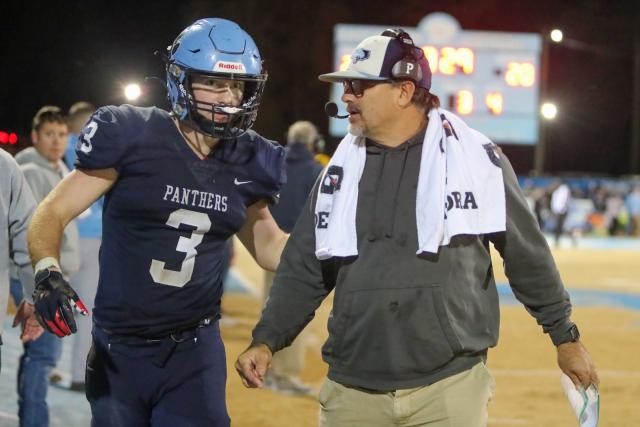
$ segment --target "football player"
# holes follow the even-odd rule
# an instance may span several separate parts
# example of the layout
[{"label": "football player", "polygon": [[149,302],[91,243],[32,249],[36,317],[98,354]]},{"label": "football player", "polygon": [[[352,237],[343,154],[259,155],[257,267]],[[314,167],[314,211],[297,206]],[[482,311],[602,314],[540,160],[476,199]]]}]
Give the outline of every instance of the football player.
[{"label": "football player", "polygon": [[104,194],[103,237],[100,253],[100,276],[94,311],[93,345],[87,360],[86,393],[91,406],[94,426],[137,426],[230,425],[225,402],[226,363],[218,325],[222,289],[223,253],[226,240],[235,233],[263,269],[275,270],[288,236],[277,227],[266,204],[275,200],[285,179],[283,148],[250,130],[255,121],[267,77],[259,52],[252,38],[234,22],[217,18],[201,19],[184,30],[167,50],[166,78],[171,111],[126,105],[101,107],[87,122],[76,146],[77,167],[38,208],[29,230],[29,244],[36,271],[35,305],[43,327],[62,337],[77,331],[71,306],[84,310],[81,300],[61,275],[57,261],[63,227]]}]

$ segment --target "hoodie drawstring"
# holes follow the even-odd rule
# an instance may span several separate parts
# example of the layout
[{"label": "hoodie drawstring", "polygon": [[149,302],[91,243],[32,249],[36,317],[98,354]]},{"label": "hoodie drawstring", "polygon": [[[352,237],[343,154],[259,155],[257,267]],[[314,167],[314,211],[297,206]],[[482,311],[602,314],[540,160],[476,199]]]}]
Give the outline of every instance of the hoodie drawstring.
[{"label": "hoodie drawstring", "polygon": [[394,192],[394,199],[393,203],[391,219],[390,224],[390,231],[384,235],[385,237],[390,238],[393,236],[395,226],[395,222],[396,212],[398,204],[398,197],[407,161],[409,148],[409,144],[405,144],[404,149],[402,166],[398,180]]},{"label": "hoodie drawstring", "polygon": [[371,232],[369,236],[369,241],[376,241],[379,237],[379,228],[377,224],[378,215],[378,209],[379,189],[381,181],[381,178],[384,172],[385,165],[387,152],[386,150],[382,150],[382,163],[378,174],[376,178],[375,190],[375,194],[374,209],[373,214],[371,218],[370,227]]}]

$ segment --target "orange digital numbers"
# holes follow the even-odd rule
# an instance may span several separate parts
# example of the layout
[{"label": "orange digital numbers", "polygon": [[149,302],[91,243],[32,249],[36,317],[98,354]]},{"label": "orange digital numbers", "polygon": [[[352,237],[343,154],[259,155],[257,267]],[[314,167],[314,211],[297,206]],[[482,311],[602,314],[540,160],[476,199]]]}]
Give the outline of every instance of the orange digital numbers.
[{"label": "orange digital numbers", "polygon": [[474,53],[471,49],[467,48],[458,48],[457,51],[458,66],[461,68],[464,74],[470,74],[474,72],[474,66],[475,58]]},{"label": "orange digital numbers", "polygon": [[423,46],[422,49],[427,59],[432,73],[436,73],[438,68],[439,50],[432,46]]},{"label": "orange digital numbers", "polygon": [[491,113],[495,115],[499,115],[502,114],[503,108],[503,98],[502,94],[495,92],[491,93],[488,93],[485,98],[485,103]]},{"label": "orange digital numbers", "polygon": [[438,63],[438,69],[442,74],[449,75],[453,75],[456,71],[457,59],[456,52],[456,48],[446,47],[441,49],[440,56]]},{"label": "orange digital numbers", "polygon": [[[443,47],[439,49],[432,46],[423,46],[422,49],[428,61],[431,70],[433,74],[440,73],[446,75],[452,75],[460,73],[465,74],[472,74],[475,69],[475,55],[473,49],[467,48]],[[338,66],[339,71],[343,71],[347,69],[351,60],[350,54],[343,54],[340,58]]]},{"label": "orange digital numbers", "polygon": [[461,72],[465,74],[471,74],[474,69],[474,55],[472,50],[467,48],[463,48],[443,47],[440,51],[440,57],[438,63],[438,69],[442,74],[451,75]]},{"label": "orange digital numbers", "polygon": [[458,113],[462,115],[466,115],[470,114],[473,110],[473,95],[470,91],[466,90],[462,90],[457,93],[456,100],[456,109]]},{"label": "orange digital numbers", "polygon": [[345,71],[347,68],[351,60],[351,55],[349,54],[345,54],[341,56],[340,61],[339,68],[338,66],[339,71]]},{"label": "orange digital numbers", "polygon": [[444,47],[440,49],[430,46],[424,46],[422,49],[430,65],[432,73],[440,72],[445,75],[453,75],[458,73],[469,74],[473,73],[475,68],[475,56],[473,50],[466,48]]},{"label": "orange digital numbers", "polygon": [[505,80],[508,85],[512,86],[531,87],[535,82],[535,68],[533,64],[526,62],[522,63],[512,62],[508,62],[507,69],[505,76]]}]

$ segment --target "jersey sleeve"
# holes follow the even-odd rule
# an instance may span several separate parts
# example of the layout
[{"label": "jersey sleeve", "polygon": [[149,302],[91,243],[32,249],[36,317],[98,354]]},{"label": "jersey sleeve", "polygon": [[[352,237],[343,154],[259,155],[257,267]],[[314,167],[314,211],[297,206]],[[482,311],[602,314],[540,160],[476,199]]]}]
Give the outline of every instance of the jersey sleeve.
[{"label": "jersey sleeve", "polygon": [[77,157],[75,164],[76,168],[93,169],[99,169],[114,168],[119,171],[122,167],[124,157],[131,144],[131,140],[127,136],[126,128],[127,122],[125,115],[118,107],[108,106],[99,109],[94,113],[82,131],[78,139],[75,150]]},{"label": "jersey sleeve", "polygon": [[280,190],[287,180],[286,169],[286,154],[284,148],[278,144],[267,140],[262,140],[258,152],[258,164],[260,167],[259,175],[260,189],[259,199],[264,199],[273,204],[278,203]]}]

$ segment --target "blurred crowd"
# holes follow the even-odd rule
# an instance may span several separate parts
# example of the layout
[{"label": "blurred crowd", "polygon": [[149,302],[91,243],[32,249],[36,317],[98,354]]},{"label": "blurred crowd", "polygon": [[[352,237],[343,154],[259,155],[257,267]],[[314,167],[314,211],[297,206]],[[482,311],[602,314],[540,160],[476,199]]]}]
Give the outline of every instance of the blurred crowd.
[{"label": "blurred crowd", "polygon": [[534,212],[542,230],[551,233],[566,233],[574,236],[586,234],[596,236],[640,236],[640,179],[616,180],[594,179],[555,179],[551,178],[537,179],[523,178],[521,184],[531,208]]}]

